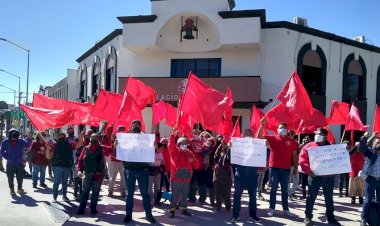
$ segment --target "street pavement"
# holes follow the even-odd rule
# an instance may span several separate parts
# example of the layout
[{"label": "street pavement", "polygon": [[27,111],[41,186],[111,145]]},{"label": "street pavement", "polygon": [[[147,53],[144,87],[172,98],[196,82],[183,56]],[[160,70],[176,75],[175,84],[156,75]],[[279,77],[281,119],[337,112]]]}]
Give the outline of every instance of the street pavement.
[{"label": "street pavement", "polygon": [[[115,225],[124,225],[123,221],[125,214],[125,199],[120,197],[118,192],[114,193],[115,197],[111,198],[107,197],[108,191],[107,181],[104,181],[98,206],[99,215],[91,215],[88,207],[85,214],[81,216],[75,215],[79,205],[74,199],[70,185],[68,197],[73,201],[68,202],[64,202],[61,195],[58,196],[57,204],[52,202],[52,181],[47,179],[46,183],[48,188],[37,187],[37,189],[32,188],[31,178],[24,179],[24,188],[27,193],[23,195],[10,196],[6,174],[1,172],[0,175],[0,226],[21,226],[25,225],[32,226],[53,226],[57,225],[72,226]],[[178,210],[174,219],[169,219],[166,210],[169,204],[168,200],[159,208],[153,208],[153,214],[158,221],[157,225],[180,225],[184,226],[203,225],[211,226],[228,225],[249,225],[256,224],[248,219],[248,195],[245,190],[242,200],[242,210],[240,216],[241,220],[236,224],[229,223],[232,213],[224,210],[217,212],[208,204],[201,206],[198,202],[194,205],[189,206],[189,211],[194,214],[192,217],[182,216]],[[294,226],[301,225],[304,217],[305,200],[288,201],[291,213],[297,214],[295,218],[289,218],[283,214],[281,205],[280,194],[278,191],[275,217],[267,217],[266,213],[269,207],[268,201],[258,201],[258,208],[257,215],[263,220],[255,225],[273,226],[288,225]],[[343,225],[359,225],[360,219],[361,206],[357,204],[355,205],[350,204],[350,198],[345,197],[339,198],[335,190],[334,202],[335,200],[335,214],[337,219]],[[134,206],[133,222],[127,225],[151,225],[144,219],[145,215],[142,205],[142,198],[137,190],[135,197]],[[316,225],[327,225],[327,220],[325,216],[324,199],[321,191],[316,201],[313,220]],[[269,199],[268,193],[264,193],[264,198]]]}]

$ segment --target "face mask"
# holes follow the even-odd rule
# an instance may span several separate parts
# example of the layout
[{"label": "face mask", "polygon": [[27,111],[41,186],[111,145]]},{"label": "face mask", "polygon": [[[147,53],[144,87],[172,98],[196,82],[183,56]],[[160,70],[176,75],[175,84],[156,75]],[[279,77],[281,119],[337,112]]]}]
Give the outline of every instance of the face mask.
[{"label": "face mask", "polygon": [[278,134],[281,136],[285,136],[287,133],[287,129],[285,128],[280,128],[282,129],[278,129]]},{"label": "face mask", "polygon": [[132,132],[135,133],[141,133],[141,129],[137,127],[136,127],[134,128],[133,128]]},{"label": "face mask", "polygon": [[187,149],[187,145],[180,145],[179,147],[181,151],[185,151]]},{"label": "face mask", "polygon": [[199,141],[199,135],[193,135],[193,140],[197,141],[198,139]]},{"label": "face mask", "polygon": [[322,142],[324,138],[324,136],[322,135],[315,135],[314,140],[316,142]]},{"label": "face mask", "polygon": [[91,144],[94,145],[98,144],[98,140],[91,140]]}]

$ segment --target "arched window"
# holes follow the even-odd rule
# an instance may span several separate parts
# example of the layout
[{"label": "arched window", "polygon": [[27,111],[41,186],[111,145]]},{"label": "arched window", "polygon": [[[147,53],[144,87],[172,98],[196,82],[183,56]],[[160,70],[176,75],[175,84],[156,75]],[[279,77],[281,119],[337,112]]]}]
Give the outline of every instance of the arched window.
[{"label": "arched window", "polygon": [[85,101],[87,100],[87,66],[85,65],[83,65],[81,70],[80,79],[80,92],[79,99],[81,99]]},{"label": "arched window", "polygon": [[380,65],[377,72],[377,80],[376,95],[376,104],[379,105],[380,105]]},{"label": "arched window", "polygon": [[366,70],[364,60],[359,56],[357,60],[355,60],[355,55],[351,53],[347,58],[344,64],[343,77],[343,92],[342,99],[344,102],[351,103],[358,100],[366,100]]},{"label": "arched window", "polygon": [[297,64],[297,71],[302,81],[305,88],[308,93],[314,107],[322,112],[325,112],[326,106],[326,73],[327,63],[325,55],[322,50],[318,45],[313,47],[311,43],[307,43],[300,50],[298,55]]},{"label": "arched window", "polygon": [[96,96],[99,94],[101,82],[100,80],[101,78],[101,65],[100,58],[97,56],[93,65],[92,74],[92,95]]},{"label": "arched window", "polygon": [[108,91],[112,92],[116,92],[116,82],[117,74],[116,76],[117,68],[117,57],[116,52],[114,47],[110,47],[108,53],[106,60],[106,65],[105,78],[104,82],[105,84],[105,90]]}]

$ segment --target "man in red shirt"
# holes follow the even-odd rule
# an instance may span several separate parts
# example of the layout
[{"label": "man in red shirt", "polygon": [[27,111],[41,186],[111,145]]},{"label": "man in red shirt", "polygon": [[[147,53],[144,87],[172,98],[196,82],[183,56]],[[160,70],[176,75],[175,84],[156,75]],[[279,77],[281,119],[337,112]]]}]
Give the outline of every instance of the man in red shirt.
[{"label": "man in red shirt", "polygon": [[323,128],[319,128],[315,133],[314,142],[311,142],[304,146],[301,151],[300,154],[299,164],[303,172],[308,175],[308,179],[309,187],[306,202],[304,225],[309,226],[313,225],[311,220],[313,216],[312,212],[314,204],[321,186],[323,190],[325,202],[326,210],[326,216],[328,220],[329,225],[334,225],[338,226],[342,225],[335,219],[334,213],[333,192],[335,179],[335,175],[331,175],[317,176],[311,171],[309,158],[308,151],[309,148],[327,145],[331,145],[327,140],[328,131]]},{"label": "man in red shirt", "polygon": [[[282,206],[285,214],[290,217],[296,216],[289,211],[288,202],[288,188],[290,173],[294,175],[297,173],[298,163],[298,156],[297,154],[298,146],[295,140],[287,136],[287,123],[279,123],[278,128],[278,135],[272,136],[265,136],[269,145],[270,150],[269,167],[270,173],[272,180],[272,185],[270,193],[270,208],[267,214],[269,216],[273,216],[274,214],[276,202],[276,194],[278,185],[280,182],[281,188]],[[262,118],[260,127],[258,133],[258,138],[264,138],[262,131],[266,123],[266,117]],[[293,161],[294,168],[293,172],[291,172],[292,161]]]}]

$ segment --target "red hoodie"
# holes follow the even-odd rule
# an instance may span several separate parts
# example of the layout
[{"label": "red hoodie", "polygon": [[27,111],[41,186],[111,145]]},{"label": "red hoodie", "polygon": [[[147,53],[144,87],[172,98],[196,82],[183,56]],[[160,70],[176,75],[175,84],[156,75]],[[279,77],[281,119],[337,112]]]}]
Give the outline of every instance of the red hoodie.
[{"label": "red hoodie", "polygon": [[202,141],[198,139],[199,140],[191,140],[190,143],[190,149],[193,153],[198,162],[198,167],[194,167],[194,170],[201,170],[205,168],[204,159],[202,156],[202,151],[203,143]]},{"label": "red hoodie", "polygon": [[[173,181],[177,181],[187,183],[185,182],[189,183],[191,180],[193,172],[193,167],[196,168],[199,166],[198,162],[193,154],[190,150],[182,151],[180,151],[178,147],[176,145],[174,136],[172,133],[169,140],[168,147],[170,155],[171,163],[171,180]],[[193,162],[189,162],[189,158],[193,158],[194,160]]]}]

